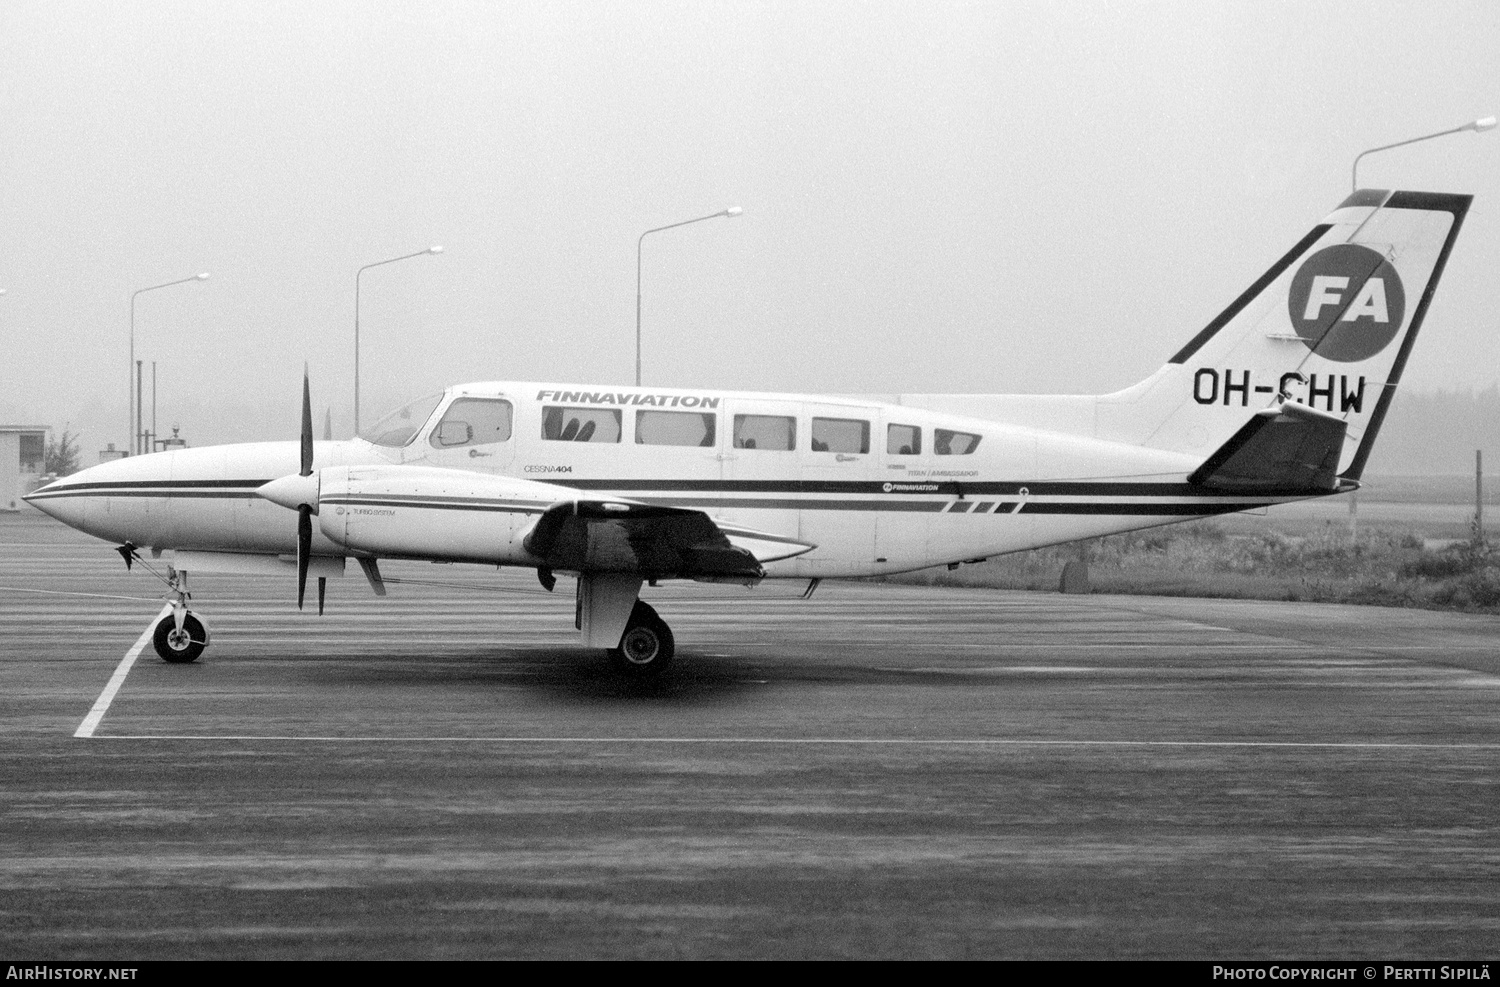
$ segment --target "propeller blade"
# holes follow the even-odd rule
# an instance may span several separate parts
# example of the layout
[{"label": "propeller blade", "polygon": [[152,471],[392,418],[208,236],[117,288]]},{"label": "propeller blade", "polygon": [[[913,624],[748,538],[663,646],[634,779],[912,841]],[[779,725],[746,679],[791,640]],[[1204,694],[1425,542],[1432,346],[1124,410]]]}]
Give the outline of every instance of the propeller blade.
[{"label": "propeller blade", "polygon": [[327,581],[326,577],[318,577],[318,612],[321,617],[324,613],[324,608],[326,588]]},{"label": "propeller blade", "polygon": [[309,568],[312,531],[311,516],[312,512],[310,507],[304,504],[298,507],[297,556],[298,578],[298,602],[299,610],[303,608],[306,584]]},{"label": "propeller blade", "polygon": [[300,476],[311,476],[313,460],[313,443],[312,416],[310,400],[310,385],[308,371],[305,364],[304,371],[304,383],[302,403],[301,442],[301,455]]}]

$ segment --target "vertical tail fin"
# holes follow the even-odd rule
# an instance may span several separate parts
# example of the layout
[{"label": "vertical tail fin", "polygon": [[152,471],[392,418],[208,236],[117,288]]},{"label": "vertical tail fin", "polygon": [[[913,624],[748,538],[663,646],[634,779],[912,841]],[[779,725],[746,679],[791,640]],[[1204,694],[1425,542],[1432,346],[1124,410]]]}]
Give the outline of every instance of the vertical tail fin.
[{"label": "vertical tail fin", "polygon": [[1364,468],[1472,197],[1467,195],[1363,190],[1353,193],[1152,376],[1136,386],[1098,399],[1098,435],[1189,454],[1209,455],[1233,437],[1255,412],[1291,401],[1342,419],[1347,425],[1337,475],[1357,480]]}]

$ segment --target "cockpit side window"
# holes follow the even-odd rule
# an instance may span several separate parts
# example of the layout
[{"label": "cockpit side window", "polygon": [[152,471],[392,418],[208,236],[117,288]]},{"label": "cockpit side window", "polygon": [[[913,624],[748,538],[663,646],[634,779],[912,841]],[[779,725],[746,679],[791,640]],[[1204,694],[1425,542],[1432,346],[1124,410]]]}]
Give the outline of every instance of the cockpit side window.
[{"label": "cockpit side window", "polygon": [[436,448],[450,448],[497,443],[509,440],[512,432],[512,405],[508,400],[487,398],[459,398],[452,402],[431,434],[429,444]]}]

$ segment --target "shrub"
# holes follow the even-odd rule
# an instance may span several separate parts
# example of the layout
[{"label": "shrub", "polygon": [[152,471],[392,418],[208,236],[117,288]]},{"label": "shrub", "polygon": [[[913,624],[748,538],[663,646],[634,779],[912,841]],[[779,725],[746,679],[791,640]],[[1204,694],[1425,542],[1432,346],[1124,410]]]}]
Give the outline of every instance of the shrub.
[{"label": "shrub", "polygon": [[1441,580],[1450,579],[1473,571],[1474,562],[1464,546],[1456,546],[1437,552],[1423,551],[1414,558],[1408,560],[1402,564],[1399,571],[1402,576],[1407,578]]}]

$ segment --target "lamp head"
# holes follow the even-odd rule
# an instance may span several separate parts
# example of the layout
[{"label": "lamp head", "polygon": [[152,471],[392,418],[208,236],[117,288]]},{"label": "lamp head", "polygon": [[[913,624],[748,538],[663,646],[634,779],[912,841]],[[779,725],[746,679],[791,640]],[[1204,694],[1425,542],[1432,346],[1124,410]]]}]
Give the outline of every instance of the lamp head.
[{"label": "lamp head", "polygon": [[434,245],[428,249],[427,253],[432,254],[441,254],[445,248],[439,245]]},{"label": "lamp head", "polygon": [[728,217],[735,217],[741,215],[743,211],[741,207],[737,206],[733,206],[723,211],[722,215]]},{"label": "lamp head", "polygon": [[1495,128],[1497,124],[1497,118],[1493,116],[1478,119],[1467,125],[1466,129],[1471,129],[1476,132],[1483,132]]},{"label": "lamp head", "polygon": [[196,275],[196,279],[201,281],[209,279],[210,275],[208,272],[203,272]]}]

